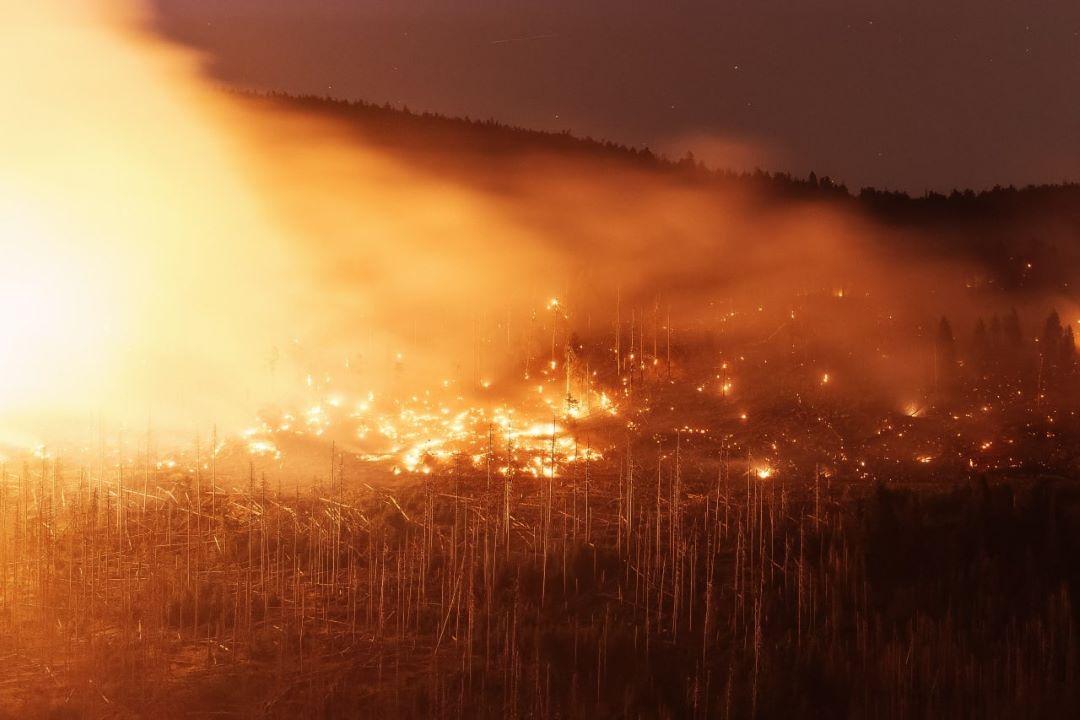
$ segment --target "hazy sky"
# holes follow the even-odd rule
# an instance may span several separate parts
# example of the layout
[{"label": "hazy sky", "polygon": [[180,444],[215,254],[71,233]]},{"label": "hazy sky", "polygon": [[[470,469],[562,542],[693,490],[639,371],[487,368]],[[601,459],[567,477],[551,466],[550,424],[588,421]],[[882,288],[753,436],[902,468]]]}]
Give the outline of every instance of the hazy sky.
[{"label": "hazy sky", "polygon": [[590,135],[679,154],[689,148],[714,164],[832,175],[853,187],[875,185],[915,191],[1080,179],[1080,3],[1076,0],[574,0],[153,0],[164,33],[209,52],[209,71],[225,82],[251,87],[409,105],[412,109],[496,119],[516,125]]}]

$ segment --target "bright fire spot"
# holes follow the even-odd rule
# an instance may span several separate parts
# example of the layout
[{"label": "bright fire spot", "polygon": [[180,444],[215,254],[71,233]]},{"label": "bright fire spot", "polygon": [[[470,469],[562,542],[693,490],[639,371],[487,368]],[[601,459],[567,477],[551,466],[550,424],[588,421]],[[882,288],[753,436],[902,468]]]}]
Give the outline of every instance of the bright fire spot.
[{"label": "bright fire spot", "polygon": [[281,458],[281,453],[272,441],[266,440],[253,440],[248,445],[249,453],[256,456],[268,455],[272,455],[277,458]]},{"label": "bright fire spot", "polygon": [[755,468],[753,472],[759,480],[765,480],[773,476],[775,471],[772,467],[766,465],[762,465]]},{"label": "bright fire spot", "polygon": [[[100,283],[91,282],[92,273],[86,269],[95,265],[75,242],[65,237],[62,229],[45,222],[50,212],[31,210],[30,203],[19,195],[17,190],[0,182],[0,247],[5,258],[0,265],[0,326],[3,330],[3,341],[0,345],[0,403],[6,411],[32,403],[66,403],[74,393],[82,393],[107,360],[104,336],[110,331],[109,320],[123,319],[120,309],[112,304]],[[79,347],[78,363],[72,361],[69,349]]]}]

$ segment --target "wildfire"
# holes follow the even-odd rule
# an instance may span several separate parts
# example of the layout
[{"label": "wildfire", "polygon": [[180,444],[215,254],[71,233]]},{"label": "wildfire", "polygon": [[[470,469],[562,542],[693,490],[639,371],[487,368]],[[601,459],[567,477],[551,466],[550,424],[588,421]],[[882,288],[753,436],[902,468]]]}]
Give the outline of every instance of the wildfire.
[{"label": "wildfire", "polygon": [[[389,397],[377,399],[373,392],[354,402],[339,393],[333,396],[334,402],[319,402],[300,414],[284,413],[240,434],[250,455],[281,460],[289,437],[306,436],[336,438],[344,451],[354,450],[362,460],[387,466],[396,474],[429,474],[441,467],[465,460],[479,470],[489,469],[491,461],[497,462],[494,471],[506,475],[518,473],[541,477],[557,477],[567,465],[603,458],[600,452],[583,446],[562,421],[587,421],[590,415],[578,400],[570,397],[560,414],[547,402],[525,393],[515,405],[470,404],[463,397],[446,393],[443,385],[439,394],[431,391],[411,395],[406,401]],[[615,415],[618,408],[607,394],[592,392],[588,402],[600,415]],[[539,420],[537,414],[546,414],[549,420]]]}]

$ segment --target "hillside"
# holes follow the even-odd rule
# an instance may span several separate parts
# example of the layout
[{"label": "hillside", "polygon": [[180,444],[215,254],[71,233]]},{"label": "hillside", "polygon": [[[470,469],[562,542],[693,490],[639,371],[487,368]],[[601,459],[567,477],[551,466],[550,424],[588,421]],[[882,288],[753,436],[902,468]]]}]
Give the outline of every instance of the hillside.
[{"label": "hillside", "polygon": [[724,193],[734,190],[752,193],[768,206],[815,202],[851,210],[883,226],[904,230],[924,252],[958,255],[985,263],[1004,288],[1068,291],[1070,278],[1080,269],[1080,184],[1070,183],[982,189],[956,189],[948,194],[930,192],[920,195],[870,187],[852,190],[841,181],[815,175],[801,178],[782,171],[733,172],[704,166],[690,154],[681,159],[672,159],[645,147],[635,148],[570,133],[544,132],[506,125],[495,120],[452,117],[360,101],[272,94],[244,96],[254,103],[265,103],[345,122],[365,144],[419,164],[427,170],[469,183],[481,182],[472,168],[478,159],[494,173],[541,156],[617,172],[629,170],[654,174],[681,185]]}]

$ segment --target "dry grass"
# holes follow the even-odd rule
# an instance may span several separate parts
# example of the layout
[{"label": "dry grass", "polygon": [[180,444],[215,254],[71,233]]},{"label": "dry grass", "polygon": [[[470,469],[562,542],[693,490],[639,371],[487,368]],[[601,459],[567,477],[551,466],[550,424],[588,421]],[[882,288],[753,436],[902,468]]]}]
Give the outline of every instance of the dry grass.
[{"label": "dry grass", "polygon": [[336,478],[325,488],[272,488],[252,477],[246,492],[224,492],[199,473],[74,479],[52,463],[9,473],[0,498],[0,602],[5,664],[0,696],[15,717],[222,717],[383,715],[437,717],[769,717],[785,715],[904,717],[932,715],[1059,716],[1077,708],[1074,587],[1080,501],[1072,487],[1033,483],[979,484],[920,493],[756,478],[731,458],[690,458],[675,438],[658,449],[629,444],[606,462],[579,468],[559,481],[462,475],[434,477],[424,484],[381,491]]}]

